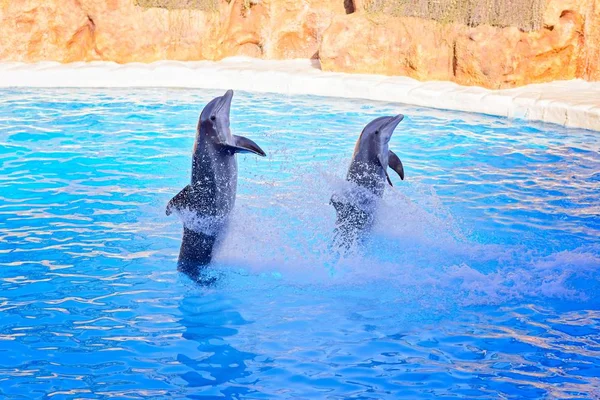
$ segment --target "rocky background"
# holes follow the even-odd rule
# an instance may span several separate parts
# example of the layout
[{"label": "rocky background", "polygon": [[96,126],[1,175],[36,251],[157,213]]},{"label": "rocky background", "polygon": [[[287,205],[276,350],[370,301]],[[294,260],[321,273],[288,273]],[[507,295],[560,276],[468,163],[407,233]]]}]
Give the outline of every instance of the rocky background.
[{"label": "rocky background", "polygon": [[504,88],[560,79],[600,80],[600,0],[545,0],[541,27],[529,32],[515,27],[469,26],[464,24],[438,22],[429,19],[396,16],[392,13],[369,11],[368,0],[200,0],[202,5],[190,8],[148,7],[147,0],[0,0],[0,60],[32,62],[52,60],[62,62],[102,60],[121,63],[163,60],[214,60],[241,55],[268,59],[319,58],[323,70],[408,76],[421,80],[449,80],[465,85],[476,85],[492,88]]}]

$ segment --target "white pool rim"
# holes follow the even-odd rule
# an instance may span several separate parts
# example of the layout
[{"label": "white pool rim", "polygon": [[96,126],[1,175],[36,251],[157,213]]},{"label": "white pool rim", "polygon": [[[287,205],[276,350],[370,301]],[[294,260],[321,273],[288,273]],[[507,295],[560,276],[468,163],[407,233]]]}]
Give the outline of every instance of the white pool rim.
[{"label": "white pool rim", "polygon": [[206,61],[191,62],[161,61],[150,63],[81,62],[65,64],[54,62],[27,63],[15,62],[0,62],[0,88],[17,87],[44,88],[68,87],[73,88],[154,87],[227,89],[295,95],[300,94],[394,102],[434,108],[478,113],[559,124],[568,127],[581,128],[600,131],[600,82],[587,82],[583,80],[557,81],[548,83],[528,85],[514,89],[492,90],[473,86],[469,87],[446,81],[421,82],[408,77],[324,72],[319,68],[318,61],[304,59],[275,61],[240,57],[235,57],[216,62]]}]

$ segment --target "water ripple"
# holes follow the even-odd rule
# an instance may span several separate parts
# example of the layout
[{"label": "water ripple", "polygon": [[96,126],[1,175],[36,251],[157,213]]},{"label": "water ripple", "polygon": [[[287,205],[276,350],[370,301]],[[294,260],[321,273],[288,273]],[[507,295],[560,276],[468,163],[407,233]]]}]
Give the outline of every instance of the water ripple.
[{"label": "water ripple", "polygon": [[[33,90],[2,90],[0,116],[0,395],[2,399],[41,398],[332,398],[600,398],[600,205],[600,142],[595,132],[395,104],[347,100],[236,93],[232,109],[232,132],[253,138],[268,154],[266,160],[241,154],[238,197],[230,231],[215,258],[216,287],[197,287],[175,271],[182,224],[164,214],[165,203],[189,181],[190,158],[198,112],[218,92],[173,89]],[[401,112],[407,115],[389,144],[405,164],[407,180],[387,190],[372,237],[363,250],[339,260],[328,249],[336,216],[328,203],[333,189],[341,184],[358,134],[369,119]]]}]

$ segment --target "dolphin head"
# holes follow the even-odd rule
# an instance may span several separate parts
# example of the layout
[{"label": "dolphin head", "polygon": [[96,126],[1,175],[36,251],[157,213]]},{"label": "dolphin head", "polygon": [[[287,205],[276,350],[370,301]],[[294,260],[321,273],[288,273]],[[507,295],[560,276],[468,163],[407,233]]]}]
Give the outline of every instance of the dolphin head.
[{"label": "dolphin head", "polygon": [[230,129],[230,120],[229,118],[233,91],[229,89],[225,94],[212,100],[206,105],[201,114],[198,124],[198,134],[203,135],[208,139],[221,144],[229,144],[232,140],[232,135]]},{"label": "dolphin head", "polygon": [[387,116],[376,118],[365,126],[360,136],[355,149],[355,156],[364,161],[371,160],[378,160],[382,161],[381,156],[387,161],[388,145],[396,127],[403,120],[404,115],[400,114],[395,116]]},{"label": "dolphin head", "polygon": [[388,144],[396,127],[404,119],[404,115],[400,114],[395,116],[386,116],[377,118],[366,125],[361,134],[361,142],[366,143],[366,142],[379,144],[380,146],[384,146]]}]

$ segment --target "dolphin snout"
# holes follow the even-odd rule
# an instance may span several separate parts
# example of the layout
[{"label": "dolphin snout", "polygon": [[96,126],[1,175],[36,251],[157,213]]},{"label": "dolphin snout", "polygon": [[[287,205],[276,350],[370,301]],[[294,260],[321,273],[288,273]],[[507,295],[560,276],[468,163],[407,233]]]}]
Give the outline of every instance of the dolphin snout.
[{"label": "dolphin snout", "polygon": [[386,125],[386,129],[388,129],[392,132],[393,132],[399,123],[404,119],[404,115],[402,114],[398,114],[390,119],[390,120]]},{"label": "dolphin snout", "polygon": [[389,119],[382,128],[383,138],[385,142],[385,143],[389,143],[390,140],[393,134],[395,129],[400,122],[404,119],[404,115],[403,114],[399,114],[393,117],[388,117]]},{"label": "dolphin snout", "polygon": [[228,100],[230,103],[234,93],[233,90],[230,89],[226,91],[226,92],[223,96],[223,98]]},{"label": "dolphin snout", "polygon": [[218,113],[223,112],[225,112],[227,116],[228,115],[229,115],[233,96],[234,92],[230,89],[226,91],[226,93],[222,96],[221,101],[218,109]]}]

